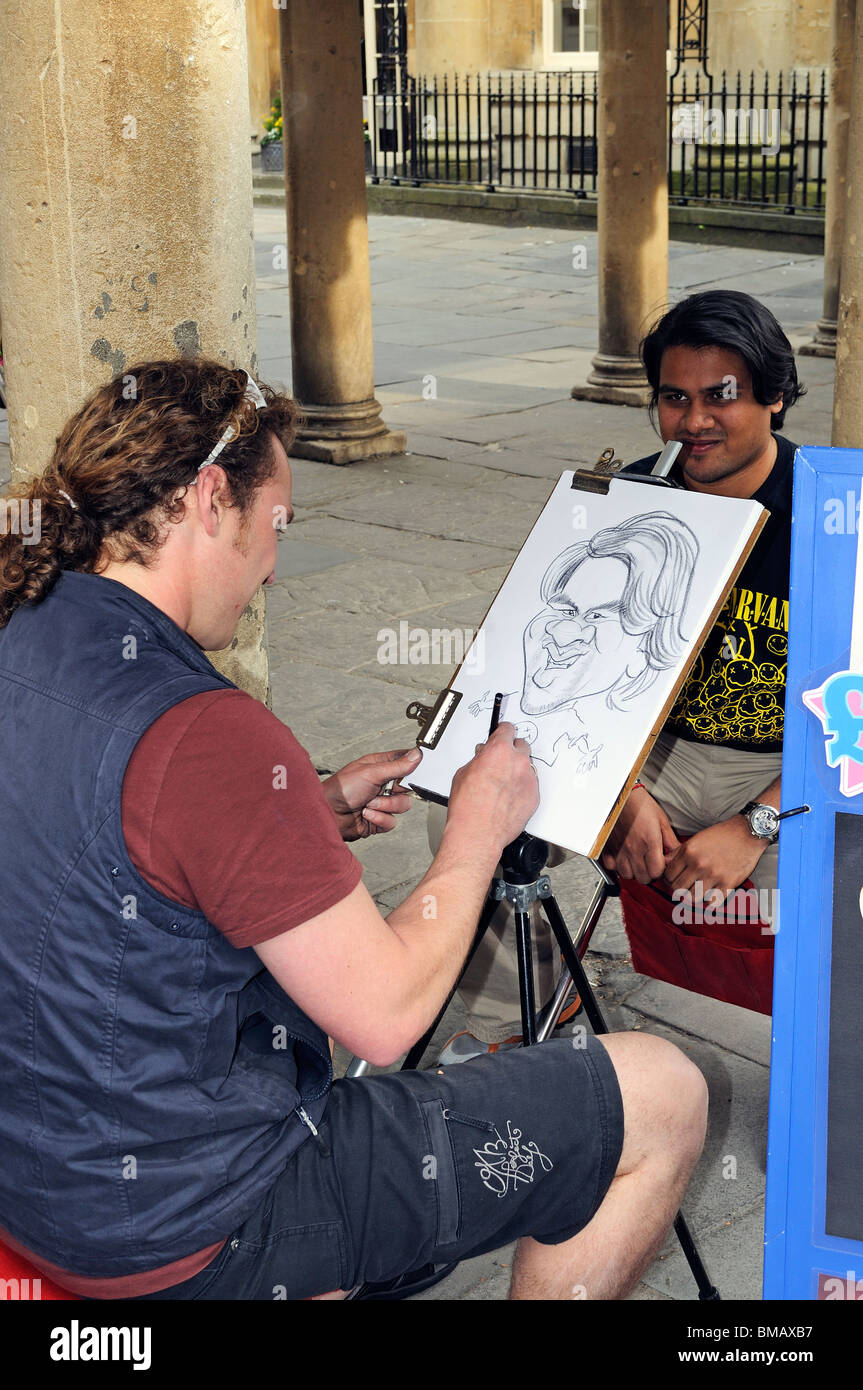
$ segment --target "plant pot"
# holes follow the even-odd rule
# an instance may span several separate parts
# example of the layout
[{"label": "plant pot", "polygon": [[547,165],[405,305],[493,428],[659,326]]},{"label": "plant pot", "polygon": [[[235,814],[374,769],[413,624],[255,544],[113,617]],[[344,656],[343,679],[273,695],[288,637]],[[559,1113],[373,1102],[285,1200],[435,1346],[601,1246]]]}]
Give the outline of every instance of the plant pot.
[{"label": "plant pot", "polygon": [[261,147],[261,168],[263,172],[284,172],[283,140],[269,142]]},{"label": "plant pot", "polygon": [[365,168],[367,172],[372,172],[373,168],[371,141],[366,141],[364,145],[365,153]]}]

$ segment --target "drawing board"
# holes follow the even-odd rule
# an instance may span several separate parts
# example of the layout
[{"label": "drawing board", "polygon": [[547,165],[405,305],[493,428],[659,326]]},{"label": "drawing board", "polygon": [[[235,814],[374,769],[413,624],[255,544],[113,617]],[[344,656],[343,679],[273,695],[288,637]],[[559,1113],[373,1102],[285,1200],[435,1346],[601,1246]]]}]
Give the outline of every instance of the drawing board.
[{"label": "drawing board", "polygon": [[451,686],[462,695],[436,748],[424,751],[422,762],[404,783],[437,799],[447,799],[455,772],[473,757],[476,744],[486,740],[495,692],[505,693],[500,718],[516,725],[518,735],[528,741],[539,782],[540,806],[526,827],[531,834],[592,858],[600,852],[620,801],[635,778],[768,513],[759,503],[655,486],[626,476],[611,478],[607,493],[583,490],[573,471],[564,472],[513,564]]}]

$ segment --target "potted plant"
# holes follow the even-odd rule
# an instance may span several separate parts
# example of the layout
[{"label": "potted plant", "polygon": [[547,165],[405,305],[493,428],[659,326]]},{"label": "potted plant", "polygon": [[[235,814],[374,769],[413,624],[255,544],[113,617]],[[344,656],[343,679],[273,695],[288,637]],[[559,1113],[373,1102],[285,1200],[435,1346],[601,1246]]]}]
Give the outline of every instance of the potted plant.
[{"label": "potted plant", "polygon": [[284,168],[283,149],[281,96],[277,93],[269,114],[263,121],[265,132],[261,139],[261,167],[264,172],[282,172]]}]

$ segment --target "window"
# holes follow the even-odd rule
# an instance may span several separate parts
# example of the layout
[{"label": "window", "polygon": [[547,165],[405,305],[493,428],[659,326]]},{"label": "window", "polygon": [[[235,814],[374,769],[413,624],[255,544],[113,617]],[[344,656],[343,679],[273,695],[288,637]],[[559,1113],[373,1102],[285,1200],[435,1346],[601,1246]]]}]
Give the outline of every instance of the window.
[{"label": "window", "polygon": [[[599,29],[599,9],[601,0],[543,0],[543,69],[555,69],[596,71],[598,67]],[[701,32],[705,45],[707,0],[679,0],[688,15],[696,8],[702,17]],[[669,73],[675,69],[674,52],[667,53],[667,65]],[[666,0],[666,12],[670,23],[670,0]]]},{"label": "window", "polygon": [[598,16],[599,0],[544,0],[543,33],[544,66],[552,68],[595,68],[597,64],[598,40]]},{"label": "window", "polygon": [[557,53],[579,53],[592,52],[598,49],[597,29],[598,17],[598,0],[558,0],[554,0],[553,9],[553,51]]}]

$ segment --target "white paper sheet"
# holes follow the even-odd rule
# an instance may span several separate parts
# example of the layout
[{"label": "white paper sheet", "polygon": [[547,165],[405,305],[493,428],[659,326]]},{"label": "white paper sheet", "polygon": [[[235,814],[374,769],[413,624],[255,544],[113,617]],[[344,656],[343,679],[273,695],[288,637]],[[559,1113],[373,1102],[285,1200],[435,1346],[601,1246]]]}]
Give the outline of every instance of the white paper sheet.
[{"label": "white paper sheet", "polygon": [[428,751],[406,784],[448,798],[454,773],[474,756],[476,743],[486,740],[495,691],[505,692],[501,713],[529,743],[539,782],[540,806],[526,827],[530,833],[581,854],[598,854],[601,829],[650,737],[681,674],[692,663],[706,625],[764,509],[753,501],[718,497],[615,478],[605,496],[571,488],[573,472],[564,472],[514,563],[451,686],[463,696],[436,749]]}]

